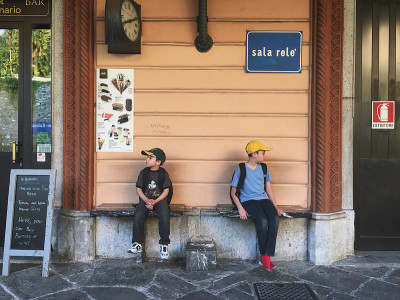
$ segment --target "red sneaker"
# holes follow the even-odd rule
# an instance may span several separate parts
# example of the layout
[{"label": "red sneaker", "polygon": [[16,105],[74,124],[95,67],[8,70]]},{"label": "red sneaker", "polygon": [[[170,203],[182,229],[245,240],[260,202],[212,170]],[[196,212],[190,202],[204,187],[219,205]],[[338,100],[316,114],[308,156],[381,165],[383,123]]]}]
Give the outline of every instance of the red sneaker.
[{"label": "red sneaker", "polygon": [[276,267],[277,266],[273,265],[274,267],[271,266],[270,257],[270,256],[265,255],[261,255],[260,258],[261,263],[262,261],[263,267],[263,268],[267,270],[268,272],[272,272],[272,269]]}]

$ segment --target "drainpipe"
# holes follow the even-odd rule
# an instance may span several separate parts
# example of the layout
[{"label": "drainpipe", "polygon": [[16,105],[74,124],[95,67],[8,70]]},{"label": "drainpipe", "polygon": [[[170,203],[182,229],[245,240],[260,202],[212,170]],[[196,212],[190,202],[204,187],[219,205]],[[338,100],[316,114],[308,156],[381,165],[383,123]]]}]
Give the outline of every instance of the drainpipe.
[{"label": "drainpipe", "polygon": [[194,41],[196,47],[199,52],[207,52],[212,47],[213,43],[213,42],[212,38],[208,35],[207,30],[208,17],[207,14],[207,0],[198,0],[198,2],[199,14],[197,18],[198,28],[199,35],[196,37],[195,42]]}]

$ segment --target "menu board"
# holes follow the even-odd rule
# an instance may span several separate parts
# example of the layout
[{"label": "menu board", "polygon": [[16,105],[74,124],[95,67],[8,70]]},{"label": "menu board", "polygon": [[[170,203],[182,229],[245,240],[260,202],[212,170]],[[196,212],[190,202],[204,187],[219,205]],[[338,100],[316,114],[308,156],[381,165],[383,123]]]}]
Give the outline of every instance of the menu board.
[{"label": "menu board", "polygon": [[49,186],[49,175],[18,175],[16,183],[13,224],[12,228],[11,245],[11,249],[26,249],[43,250],[46,224],[47,209]]},{"label": "menu board", "polygon": [[97,90],[96,113],[96,152],[133,152],[133,137],[134,131],[133,127],[134,107],[134,69],[97,69]]},{"label": "menu board", "polygon": [[41,170],[19,169],[12,169],[10,175],[10,180],[7,211],[6,230],[5,235],[2,276],[7,276],[9,272],[10,257],[16,256],[21,257],[28,256],[43,257],[43,263],[42,276],[47,278],[50,255],[50,244],[52,228],[53,209],[52,205],[54,197],[55,179],[55,170]]}]

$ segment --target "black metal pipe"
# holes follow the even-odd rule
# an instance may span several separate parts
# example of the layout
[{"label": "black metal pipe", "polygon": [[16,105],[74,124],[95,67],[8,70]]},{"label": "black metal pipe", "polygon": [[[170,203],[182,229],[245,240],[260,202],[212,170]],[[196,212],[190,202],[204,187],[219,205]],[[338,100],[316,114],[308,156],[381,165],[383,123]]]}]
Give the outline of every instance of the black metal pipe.
[{"label": "black metal pipe", "polygon": [[198,0],[198,4],[199,14],[197,18],[198,28],[199,35],[196,37],[195,42],[194,41],[196,47],[199,52],[204,52],[209,51],[213,44],[213,41],[207,31],[208,16],[207,15],[207,0]]}]

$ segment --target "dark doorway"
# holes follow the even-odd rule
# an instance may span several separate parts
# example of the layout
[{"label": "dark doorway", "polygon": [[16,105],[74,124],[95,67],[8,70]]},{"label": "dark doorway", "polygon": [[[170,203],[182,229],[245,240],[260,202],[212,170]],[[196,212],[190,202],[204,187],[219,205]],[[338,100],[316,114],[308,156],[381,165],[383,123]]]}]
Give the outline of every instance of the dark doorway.
[{"label": "dark doorway", "polygon": [[[356,44],[355,109],[354,122],[354,179],[355,231],[355,249],[360,250],[400,250],[400,190],[400,104],[400,2],[395,0],[363,0],[357,1]],[[394,129],[372,129],[372,101],[395,101],[395,124]]]},{"label": "dark doorway", "polygon": [[11,169],[49,169],[51,165],[51,102],[51,42],[50,16],[38,19],[26,17],[22,19],[16,18],[15,22],[10,19],[2,18],[0,22],[0,248],[4,243],[4,236],[8,198],[9,177]]}]

